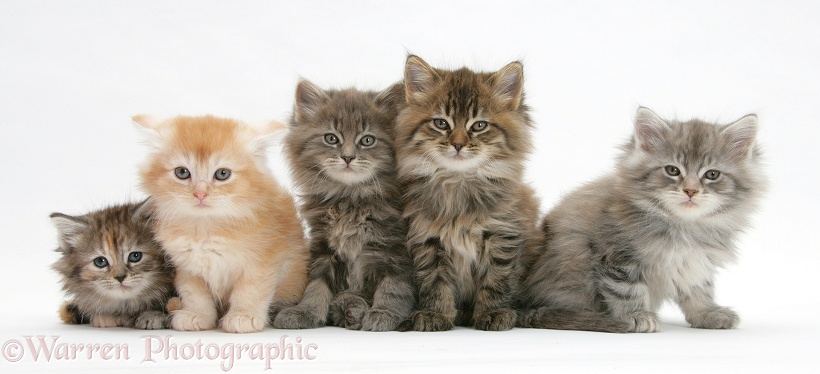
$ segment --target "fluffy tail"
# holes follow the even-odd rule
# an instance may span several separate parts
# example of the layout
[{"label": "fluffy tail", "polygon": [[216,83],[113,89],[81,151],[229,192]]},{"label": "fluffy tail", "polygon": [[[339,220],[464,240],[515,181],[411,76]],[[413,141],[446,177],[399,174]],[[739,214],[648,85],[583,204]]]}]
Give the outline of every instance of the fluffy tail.
[{"label": "fluffy tail", "polygon": [[560,309],[553,309],[547,307],[519,310],[518,317],[517,327],[550,329],[563,330],[577,330],[616,333],[628,333],[632,328],[629,323],[613,319],[609,316],[604,314],[581,310],[577,311],[572,311]]},{"label": "fluffy tail", "polygon": [[86,324],[90,323],[90,317],[82,313],[76,305],[69,302],[65,302],[60,308],[59,313],[61,319],[64,323],[69,324]]}]

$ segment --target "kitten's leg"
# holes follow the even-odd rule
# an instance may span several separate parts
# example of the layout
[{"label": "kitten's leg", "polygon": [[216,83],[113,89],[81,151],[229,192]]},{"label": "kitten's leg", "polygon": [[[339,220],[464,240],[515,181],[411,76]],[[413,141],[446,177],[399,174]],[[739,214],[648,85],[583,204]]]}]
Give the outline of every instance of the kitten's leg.
[{"label": "kitten's leg", "polygon": [[114,315],[92,315],[91,318],[90,324],[95,327],[105,328],[114,327],[131,327],[131,319],[122,316]]},{"label": "kitten's leg", "polygon": [[180,331],[196,331],[209,330],[216,327],[217,317],[217,310],[210,291],[203,278],[184,271],[177,270],[175,277],[175,286],[178,292],[182,304],[181,308],[172,312],[170,316],[170,325],[172,329]]},{"label": "kitten's leg", "polygon": [[491,331],[502,331],[512,329],[516,323],[517,315],[513,308],[513,304],[519,288],[520,274],[519,260],[520,250],[523,246],[520,238],[515,238],[510,235],[486,235],[484,243],[485,249],[490,256],[486,274],[478,286],[473,311],[473,324],[476,329]]},{"label": "kitten's leg", "polygon": [[628,332],[648,333],[660,331],[661,323],[656,313],[650,308],[650,291],[639,270],[639,266],[631,252],[617,251],[612,254],[604,256],[595,270],[599,277],[598,291],[609,313],[614,318],[628,323],[632,326]]},{"label": "kitten's leg", "polygon": [[455,271],[443,245],[437,237],[428,238],[424,243],[418,243],[411,246],[419,287],[419,309],[412,317],[413,329],[417,331],[445,331],[453,328],[457,314],[453,275]]},{"label": "kitten's leg", "polygon": [[728,308],[717,305],[714,301],[714,290],[712,282],[710,281],[700,287],[696,287],[689,293],[679,295],[677,301],[684,313],[687,322],[696,328],[713,329],[733,329],[739,325],[740,319],[736,312]]},{"label": "kitten's leg", "polygon": [[309,282],[302,299],[297,305],[282,309],[274,319],[273,327],[281,329],[297,329],[316,328],[325,325],[328,318],[329,307],[333,296],[331,285],[337,273],[332,260],[333,253],[324,237],[314,237],[311,241],[311,262],[308,276]]},{"label": "kitten's leg", "polygon": [[365,314],[369,307],[368,303],[362,296],[352,292],[345,291],[337,294],[333,299],[330,305],[328,320],[332,322],[334,325],[352,330],[358,330],[362,328],[362,321]]},{"label": "kitten's leg", "polygon": [[166,323],[168,315],[165,312],[157,310],[149,310],[141,313],[136,319],[134,323],[134,327],[140,329],[161,329],[165,328]]},{"label": "kitten's leg", "polygon": [[404,321],[409,317],[414,307],[415,301],[414,289],[409,277],[384,277],[379,284],[373,297],[373,307],[364,314],[362,322],[362,330],[369,331],[390,331],[394,330]]},{"label": "kitten's leg", "polygon": [[277,273],[285,270],[280,267],[274,271],[257,268],[246,269],[245,276],[240,277],[235,283],[229,297],[229,308],[219,323],[222,329],[230,333],[248,333],[262,331],[267,324],[269,308],[273,300],[277,283]]}]

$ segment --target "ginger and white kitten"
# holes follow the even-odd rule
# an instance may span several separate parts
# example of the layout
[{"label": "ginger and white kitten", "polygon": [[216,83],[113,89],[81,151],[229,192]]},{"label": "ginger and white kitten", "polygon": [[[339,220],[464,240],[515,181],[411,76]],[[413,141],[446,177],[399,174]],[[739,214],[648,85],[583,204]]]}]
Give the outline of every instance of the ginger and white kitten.
[{"label": "ginger and white kitten", "polygon": [[63,290],[71,297],[60,309],[60,316],[65,323],[74,324],[88,323],[96,327],[134,327],[144,329],[160,329],[165,327],[167,316],[164,310],[167,300],[173,295],[172,268],[166,260],[160,244],[155,240],[149,221],[151,213],[147,203],[143,202],[118,205],[76,216],[54,213],[50,216],[58,231],[59,246],[57,251],[62,255],[52,267],[62,275]]},{"label": "ginger and white kitten", "polygon": [[158,120],[148,116],[136,116],[132,119],[150,135],[153,150],[141,171],[141,186],[150,195],[155,208],[155,229],[157,238],[164,246],[176,269],[175,284],[181,299],[181,308],[172,312],[170,325],[174,330],[192,331],[213,329],[219,324],[226,332],[244,333],[261,331],[269,322],[269,309],[273,303],[294,304],[301,299],[306,283],[306,265],[308,254],[302,227],[293,198],[273,178],[266,166],[265,153],[269,136],[285,126],[277,124],[261,131],[236,121],[211,116],[193,117],[180,116],[166,120]]},{"label": "ginger and white kitten", "polygon": [[663,120],[646,108],[640,108],[636,115],[634,136],[624,147],[614,172],[582,187],[565,197],[545,219],[543,223],[544,244],[526,257],[534,262],[525,281],[519,327],[532,327],[615,332],[652,332],[660,330],[661,324],[656,313],[663,302],[670,299],[676,301],[690,324],[698,328],[722,329],[735,328],[739,322],[739,316],[729,308],[718,305],[714,299],[714,282],[716,269],[733,261],[736,256],[735,239],[749,224],[749,218],[766,186],[755,141],[757,130],[757,116],[748,115],[728,125],[716,125],[697,120],[682,122]]}]

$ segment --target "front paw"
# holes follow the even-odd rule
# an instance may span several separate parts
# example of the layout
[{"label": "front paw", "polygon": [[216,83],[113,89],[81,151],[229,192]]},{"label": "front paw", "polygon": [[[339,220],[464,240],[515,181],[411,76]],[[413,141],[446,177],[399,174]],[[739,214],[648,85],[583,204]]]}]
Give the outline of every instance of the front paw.
[{"label": "front paw", "polygon": [[325,322],[323,318],[316,316],[314,312],[310,310],[304,310],[298,307],[291,307],[282,310],[278,313],[273,323],[273,327],[279,329],[306,329],[317,328],[323,326]]},{"label": "front paw", "polygon": [[351,294],[340,294],[332,302],[330,307],[331,315],[331,319],[335,325],[352,330],[358,330],[362,328],[362,320],[369,307],[366,301],[359,296]]},{"label": "front paw", "polygon": [[440,313],[431,311],[418,311],[412,316],[413,330],[418,331],[427,331],[431,332],[438,331],[444,331],[451,330],[454,325],[454,318],[449,318]]},{"label": "front paw", "polygon": [[171,314],[170,323],[171,328],[178,331],[197,331],[210,330],[216,328],[216,318],[210,317],[204,314],[185,310],[176,310]]},{"label": "front paw", "polygon": [[259,316],[249,313],[230,311],[221,319],[221,326],[226,332],[233,333],[245,333],[260,332],[265,328],[266,316]]},{"label": "front paw", "polygon": [[517,315],[513,310],[499,310],[498,311],[494,311],[475,315],[474,320],[474,327],[477,329],[487,331],[504,331],[512,329],[516,323]]},{"label": "front paw", "polygon": [[362,320],[361,330],[368,331],[391,331],[396,329],[403,320],[399,318],[393,313],[385,309],[371,309],[366,312]]},{"label": "front paw", "polygon": [[644,311],[640,311],[630,315],[634,322],[634,326],[630,330],[630,332],[643,333],[648,333],[657,332],[661,330],[661,324],[659,319],[656,313],[652,312]]},{"label": "front paw", "polygon": [[694,328],[711,329],[733,329],[739,324],[740,319],[736,312],[727,307],[717,307],[717,308],[705,311],[700,314],[691,317],[687,316],[687,320]]},{"label": "front paw", "polygon": [[152,330],[155,329],[161,329],[165,328],[167,318],[167,314],[161,311],[151,310],[144,312],[137,317],[134,324],[134,327],[140,329]]},{"label": "front paw", "polygon": [[94,327],[104,328],[124,326],[123,322],[120,317],[105,315],[96,315],[91,318],[90,324]]}]

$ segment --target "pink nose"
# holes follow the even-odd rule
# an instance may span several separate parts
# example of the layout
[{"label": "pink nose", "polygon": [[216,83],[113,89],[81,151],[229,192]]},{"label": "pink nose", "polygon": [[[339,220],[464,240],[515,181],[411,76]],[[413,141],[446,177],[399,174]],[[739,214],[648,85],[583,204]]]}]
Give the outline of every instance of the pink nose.
[{"label": "pink nose", "polygon": [[697,190],[689,189],[685,189],[683,190],[686,195],[691,198],[692,197],[697,193]]},{"label": "pink nose", "polygon": [[194,193],[195,197],[201,202],[209,195],[206,193]]}]

